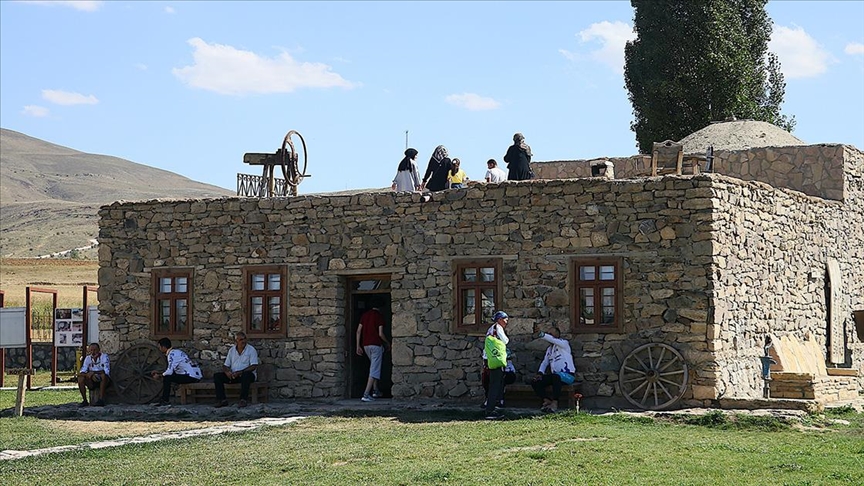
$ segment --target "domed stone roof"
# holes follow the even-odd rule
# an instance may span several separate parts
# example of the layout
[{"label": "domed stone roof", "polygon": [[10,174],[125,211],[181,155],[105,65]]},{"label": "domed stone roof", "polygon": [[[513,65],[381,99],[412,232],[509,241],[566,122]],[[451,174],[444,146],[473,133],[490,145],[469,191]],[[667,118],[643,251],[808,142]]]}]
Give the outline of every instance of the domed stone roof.
[{"label": "domed stone roof", "polygon": [[737,120],[733,121],[715,122],[691,134],[679,141],[683,146],[683,152],[689,154],[704,154],[709,146],[713,146],[715,151],[720,150],[744,150],[757,147],[773,147],[807,145],[806,143],[781,128],[766,122],[750,120]]}]

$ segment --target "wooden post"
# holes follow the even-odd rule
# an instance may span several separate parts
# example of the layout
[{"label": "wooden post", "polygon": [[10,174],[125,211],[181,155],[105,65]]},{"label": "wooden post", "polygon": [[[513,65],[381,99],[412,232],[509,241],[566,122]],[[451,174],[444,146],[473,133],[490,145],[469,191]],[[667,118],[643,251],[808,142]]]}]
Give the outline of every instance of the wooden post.
[{"label": "wooden post", "polygon": [[6,372],[7,375],[18,375],[18,384],[17,389],[16,402],[14,411],[15,415],[19,417],[23,415],[23,409],[24,405],[26,388],[25,377],[32,375],[34,370],[31,368],[17,368],[13,369],[8,369]]}]

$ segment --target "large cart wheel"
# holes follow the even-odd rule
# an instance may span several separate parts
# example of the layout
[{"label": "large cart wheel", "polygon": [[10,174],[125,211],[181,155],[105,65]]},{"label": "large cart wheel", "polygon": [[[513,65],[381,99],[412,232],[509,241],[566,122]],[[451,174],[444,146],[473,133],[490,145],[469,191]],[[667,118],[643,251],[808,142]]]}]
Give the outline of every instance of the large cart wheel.
[{"label": "large cart wheel", "polygon": [[111,376],[114,388],[121,401],[125,403],[142,404],[151,402],[158,396],[162,389],[162,382],[152,378],[151,373],[155,371],[162,372],[167,368],[167,360],[164,354],[154,345],[150,343],[139,343],[132,346],[119,354],[111,367]]},{"label": "large cart wheel", "polygon": [[619,373],[619,385],[622,393],[628,401],[639,408],[651,410],[659,410],[669,407],[679,400],[686,391],[688,379],[688,366],[679,352],[669,345],[658,343],[650,343],[641,346],[632,351],[624,360]]},{"label": "large cart wheel", "polygon": [[[291,188],[292,192],[296,193],[296,189],[304,177],[307,177],[306,173],[308,161],[308,155],[305,140],[300,133],[295,130],[290,130],[284,137],[281,149],[281,169],[287,185]],[[302,153],[298,152],[292,139],[295,135],[299,139],[302,147]]]}]

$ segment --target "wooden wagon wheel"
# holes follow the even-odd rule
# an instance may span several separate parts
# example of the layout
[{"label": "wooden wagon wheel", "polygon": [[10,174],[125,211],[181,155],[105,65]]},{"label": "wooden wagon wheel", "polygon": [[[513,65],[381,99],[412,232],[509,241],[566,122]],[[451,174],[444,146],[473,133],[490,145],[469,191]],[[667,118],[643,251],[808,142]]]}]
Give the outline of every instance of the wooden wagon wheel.
[{"label": "wooden wagon wheel", "polygon": [[670,406],[679,400],[686,391],[688,380],[688,367],[681,354],[670,345],[659,343],[650,343],[641,346],[632,351],[624,360],[619,373],[619,385],[622,393],[627,400],[634,405],[643,409],[654,410],[659,410]]},{"label": "wooden wagon wheel", "polygon": [[134,345],[119,354],[111,367],[111,377],[116,393],[124,403],[142,404],[151,402],[158,396],[162,389],[162,381],[153,379],[151,375],[153,371],[163,372],[167,366],[166,356],[154,345],[150,343],[140,343]]},{"label": "wooden wagon wheel", "polygon": [[[296,195],[296,189],[304,177],[307,177],[306,173],[308,162],[307,148],[304,139],[300,133],[295,130],[290,130],[284,137],[281,149],[281,169],[287,185],[291,188],[292,195]],[[302,155],[298,153],[292,139],[295,135],[299,138],[302,148]],[[302,170],[300,169],[301,159],[302,157]]]}]

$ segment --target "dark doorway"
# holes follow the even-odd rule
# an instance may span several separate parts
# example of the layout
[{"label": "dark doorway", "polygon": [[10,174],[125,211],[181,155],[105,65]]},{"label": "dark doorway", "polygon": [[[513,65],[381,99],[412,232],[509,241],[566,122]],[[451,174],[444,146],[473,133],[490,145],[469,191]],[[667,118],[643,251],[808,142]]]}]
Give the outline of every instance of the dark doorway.
[{"label": "dark doorway", "polygon": [[[392,312],[391,307],[390,280],[389,276],[365,276],[348,279],[348,292],[350,296],[348,306],[347,326],[348,356],[349,379],[347,384],[346,397],[351,398],[358,398],[362,397],[367,382],[370,362],[366,356],[357,356],[356,351],[356,333],[361,316],[374,306],[378,308],[385,320],[384,334],[392,344],[391,323]],[[379,387],[384,398],[391,398],[392,380],[392,355],[389,351],[384,353]]]}]

